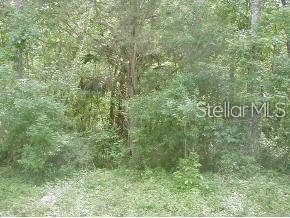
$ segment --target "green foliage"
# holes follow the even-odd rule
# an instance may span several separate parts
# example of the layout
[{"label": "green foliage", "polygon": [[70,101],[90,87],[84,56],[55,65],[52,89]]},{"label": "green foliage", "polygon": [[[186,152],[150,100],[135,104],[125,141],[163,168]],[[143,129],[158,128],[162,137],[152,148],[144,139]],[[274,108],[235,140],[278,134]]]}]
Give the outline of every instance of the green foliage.
[{"label": "green foliage", "polygon": [[92,133],[89,136],[89,142],[91,149],[92,153],[93,161],[96,167],[101,168],[105,167],[110,168],[116,167],[120,165],[122,161],[122,159],[124,155],[124,143],[122,139],[118,134],[116,130],[111,128],[109,128],[105,130],[99,130],[98,132]]},{"label": "green foliage", "polygon": [[177,170],[173,175],[175,180],[176,180],[178,188],[183,189],[195,187],[201,187],[202,185],[202,179],[203,179],[199,171],[200,165],[198,155],[194,153],[190,153],[186,158],[179,159],[177,166]]},{"label": "green foliage", "polygon": [[138,127],[134,133],[134,138],[142,154],[145,164],[153,167],[162,166],[166,168],[172,168],[178,160],[178,158],[183,156],[185,152],[188,152],[196,142],[196,134],[197,130],[193,125],[194,116],[196,113],[196,102],[194,96],[189,96],[186,89],[181,83],[183,78],[181,77],[173,82],[167,88],[160,92],[153,92],[147,96],[134,99],[131,104]]},{"label": "green foliage", "polygon": [[[48,176],[55,173],[62,165],[70,163],[75,157],[77,138],[68,132],[71,125],[65,114],[65,107],[61,104],[55,101],[53,97],[48,95],[45,84],[27,79],[23,80],[14,80],[13,85],[4,82],[3,78],[1,81],[2,86],[0,102],[1,108],[1,142],[0,153],[1,161],[12,164],[21,168],[25,173],[42,176]],[[70,157],[65,154],[71,152]],[[1,71],[2,75],[7,72]]]},{"label": "green foliage", "polygon": [[79,216],[191,216],[288,216],[290,207],[289,200],[289,176],[269,172],[263,175],[257,175],[243,179],[213,174],[204,175],[203,181],[211,188],[205,192],[201,192],[198,188],[182,189],[174,188],[176,184],[175,179],[168,173],[158,170],[147,170],[141,178],[136,171],[120,169],[112,170],[98,169],[93,172],[82,171],[65,180],[60,180],[43,185],[37,186],[27,183],[16,174],[11,173],[11,169],[1,169],[0,174],[0,216],[68,216],[72,215]]},{"label": "green foliage", "polygon": [[[290,40],[289,27],[289,7],[283,7],[275,1],[265,0],[260,5],[260,18],[256,29],[251,24],[252,6],[249,0],[233,1],[201,1],[181,0],[117,2],[111,0],[89,1],[84,2],[80,0],[48,1],[36,0],[32,1],[21,1],[21,7],[17,10],[8,0],[0,3],[0,79],[1,95],[0,158],[7,163],[22,168],[25,172],[50,174],[61,166],[88,163],[100,167],[115,167],[135,159],[136,153],[140,154],[139,164],[146,167],[173,169],[192,151],[199,156],[200,170],[249,176],[259,171],[260,166],[285,172],[289,170],[289,146],[290,140],[289,117],[245,119],[198,117],[197,103],[222,106],[226,100],[236,105],[268,102],[272,104],[284,102],[288,113],[290,109],[289,99],[290,65],[288,50]],[[180,176],[189,177],[181,169]],[[14,76],[10,69],[14,69],[19,76]]]},{"label": "green foliage", "polygon": [[269,169],[275,169],[281,171],[287,172],[289,169],[290,165],[289,147],[284,145],[280,142],[281,143],[280,145],[274,140],[267,139],[265,136],[262,136],[260,141],[260,145],[259,152],[257,156],[257,160],[265,167]]},{"label": "green foliage", "polygon": [[261,168],[257,162],[254,157],[236,152],[232,152],[230,153],[226,153],[221,156],[219,161],[217,163],[218,171],[223,174],[228,175],[246,176],[246,177],[250,176],[254,176],[260,172]]},{"label": "green foliage", "polygon": [[[8,216],[12,216],[16,214],[23,215],[27,213],[27,202],[34,202],[34,198],[41,198],[42,193],[41,187],[37,186],[31,182],[31,178],[26,179],[20,176],[18,171],[10,167],[1,167],[0,170],[0,215],[4,217],[4,214]],[[35,213],[39,213],[40,211],[35,210]]]}]

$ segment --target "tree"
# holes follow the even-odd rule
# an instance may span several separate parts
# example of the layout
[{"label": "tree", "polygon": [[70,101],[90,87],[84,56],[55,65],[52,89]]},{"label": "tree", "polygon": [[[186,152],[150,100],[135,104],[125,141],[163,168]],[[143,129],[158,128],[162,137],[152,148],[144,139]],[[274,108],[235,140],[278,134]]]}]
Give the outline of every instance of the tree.
[{"label": "tree", "polygon": [[[287,36],[286,40],[286,44],[288,53],[289,58],[290,56],[290,41],[289,37],[290,33],[289,34],[290,30],[289,31],[290,27],[288,26],[285,31],[286,31],[286,38]],[[282,6],[289,10],[288,5],[288,1],[286,0],[281,0],[282,4]]]}]

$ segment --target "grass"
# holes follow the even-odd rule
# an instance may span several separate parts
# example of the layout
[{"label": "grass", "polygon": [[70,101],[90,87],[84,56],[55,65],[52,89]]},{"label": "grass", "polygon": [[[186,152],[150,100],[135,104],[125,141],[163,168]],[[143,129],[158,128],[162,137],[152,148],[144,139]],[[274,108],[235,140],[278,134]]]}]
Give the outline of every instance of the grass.
[{"label": "grass", "polygon": [[113,170],[98,169],[92,172],[78,172],[72,177],[39,185],[35,185],[21,177],[9,172],[7,168],[1,168],[0,173],[0,216],[290,216],[290,176],[270,173],[261,174],[245,179],[237,177],[229,177],[213,174],[204,175],[204,188],[198,188],[178,189],[171,176],[161,171],[146,171],[142,173],[123,169]]}]

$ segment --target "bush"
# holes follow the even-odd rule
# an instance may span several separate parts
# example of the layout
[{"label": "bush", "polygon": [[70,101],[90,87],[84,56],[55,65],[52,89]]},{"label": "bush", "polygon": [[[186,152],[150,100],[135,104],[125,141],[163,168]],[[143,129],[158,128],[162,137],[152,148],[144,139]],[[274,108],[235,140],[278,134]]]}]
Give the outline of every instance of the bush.
[{"label": "bush", "polygon": [[182,84],[184,78],[178,78],[170,83],[168,88],[167,88],[162,91],[150,93],[146,96],[136,98],[130,102],[134,116],[136,128],[134,131],[133,136],[135,142],[138,146],[140,153],[145,164],[145,166],[156,167],[163,167],[167,169],[171,169],[175,167],[178,160],[181,157],[186,153],[192,150],[193,146],[197,144],[197,126],[195,121],[196,107],[196,101],[195,96],[190,96],[185,88]]},{"label": "bush", "polygon": [[[280,140],[276,141],[268,138],[267,139],[263,133],[262,136],[260,140],[260,144],[259,149],[257,155],[257,159],[261,164],[263,166],[266,168],[271,169],[276,169],[282,172],[289,172],[290,166],[290,160],[289,143],[287,146],[288,141]],[[284,133],[286,136],[286,128],[283,128],[283,130],[278,131]],[[283,137],[279,137],[279,139],[283,139]]]},{"label": "bush", "polygon": [[182,158],[178,161],[177,170],[174,174],[174,178],[177,183],[178,188],[183,189],[202,186],[202,177],[200,173],[199,169],[201,165],[199,162],[199,159],[198,155],[194,153],[190,153],[188,157],[184,158]]},{"label": "bush", "polygon": [[95,166],[95,167],[106,168],[113,168],[119,165],[122,159],[124,150],[122,150],[123,145],[123,141],[120,137],[115,129],[111,128],[106,128],[108,129],[101,130],[89,136],[89,142],[91,147],[93,159]]},{"label": "bush", "polygon": [[[65,115],[65,107],[61,104],[55,101],[54,98],[48,95],[46,86],[39,82],[28,80],[16,80],[12,83],[8,78],[7,83],[2,76],[1,84],[2,88],[0,102],[0,120],[1,118],[0,129],[1,136],[0,145],[0,160],[20,168],[23,172],[41,176],[54,174],[62,166],[71,162],[77,156],[72,152],[79,152],[80,148],[76,149],[78,140],[76,136],[71,135],[68,130],[71,124]],[[71,154],[69,159],[67,153]]]},{"label": "bush", "polygon": [[223,174],[228,175],[251,176],[256,174],[260,172],[261,168],[261,167],[257,162],[254,157],[242,154],[241,152],[230,152],[232,153],[227,153],[223,154],[218,162],[217,160],[218,171]]}]

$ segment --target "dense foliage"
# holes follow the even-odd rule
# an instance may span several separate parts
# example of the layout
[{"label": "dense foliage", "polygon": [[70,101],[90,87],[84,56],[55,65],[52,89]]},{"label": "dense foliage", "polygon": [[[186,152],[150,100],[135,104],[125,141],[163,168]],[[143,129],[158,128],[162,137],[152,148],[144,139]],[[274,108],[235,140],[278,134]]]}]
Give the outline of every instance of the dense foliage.
[{"label": "dense foliage", "polygon": [[[44,1],[7,1],[0,1],[0,83],[1,87],[0,110],[0,161],[30,174],[50,175],[67,165],[105,167],[111,168],[122,165],[128,165],[141,169],[148,167],[160,167],[186,175],[188,169],[199,179],[199,170],[233,174],[249,175],[270,168],[289,173],[290,122],[289,118],[290,78],[290,12],[287,1],[254,0],[232,1],[153,0],[119,1]],[[285,116],[266,118],[262,116],[251,117],[247,112],[243,118],[201,117],[199,105],[224,105],[224,101],[239,105],[261,104],[268,101],[272,106],[278,103],[284,106]],[[275,115],[281,115],[282,111],[276,108]]]},{"label": "dense foliage", "polygon": [[47,0],[0,0],[0,216],[198,216],[289,216],[290,206],[290,5],[290,0]]}]

